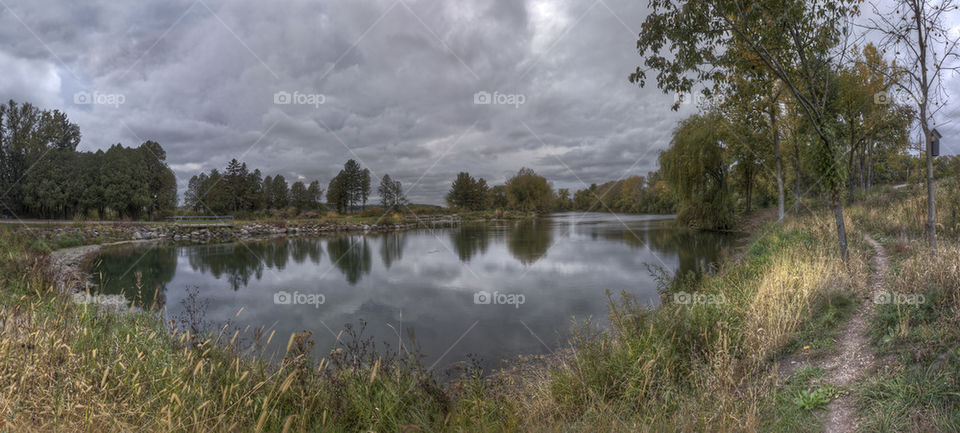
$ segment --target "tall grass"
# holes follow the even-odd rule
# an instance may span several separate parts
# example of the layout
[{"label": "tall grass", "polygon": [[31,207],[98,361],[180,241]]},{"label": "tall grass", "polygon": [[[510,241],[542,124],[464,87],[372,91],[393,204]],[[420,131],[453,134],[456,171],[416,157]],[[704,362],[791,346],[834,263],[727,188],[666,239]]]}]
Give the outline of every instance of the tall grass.
[{"label": "tall grass", "polygon": [[883,368],[863,383],[858,390],[860,409],[864,416],[863,431],[880,432],[944,432],[960,430],[960,178],[940,181],[936,186],[938,237],[938,251],[934,255],[928,247],[925,228],[927,211],[925,190],[918,188],[900,190],[887,194],[875,194],[867,202],[849,208],[851,217],[860,228],[878,235],[891,254],[891,272],[885,283],[885,290],[910,302],[889,302],[876,304],[870,331],[875,348],[882,357]]},{"label": "tall grass", "polygon": [[[532,388],[530,397],[520,399],[522,419],[534,420],[535,431],[544,428],[601,431],[755,431],[776,422],[775,405],[777,389],[772,360],[817,313],[838,290],[852,297],[865,291],[867,267],[862,254],[852,254],[850,264],[842,264],[833,250],[834,236],[829,221],[812,217],[759,228],[764,233],[752,241],[742,261],[727,263],[716,275],[674,280],[662,288],[665,303],[655,310],[636,304],[628,294],[611,303],[611,328],[604,332],[584,324],[575,335],[572,359],[551,371],[541,386]],[[676,303],[678,293],[696,293],[709,302],[686,304]],[[855,241],[853,251],[862,251],[863,244]]]},{"label": "tall grass", "polygon": [[[449,431],[454,420],[467,430],[485,423],[507,424],[499,421],[505,412],[464,407],[465,398],[453,403],[458,387],[444,386],[414,358],[396,358],[376,349],[358,332],[345,336],[342,347],[321,360],[309,360],[310,334],[262,336],[266,340],[289,337],[286,356],[278,365],[239,355],[236,332],[202,337],[167,327],[153,312],[106,313],[90,304],[74,304],[42,278],[44,264],[30,249],[30,240],[3,232],[0,307],[0,410],[4,431],[331,431]],[[472,395],[483,394],[471,373],[457,382],[473,383]],[[460,415],[470,409],[470,417]]]}]

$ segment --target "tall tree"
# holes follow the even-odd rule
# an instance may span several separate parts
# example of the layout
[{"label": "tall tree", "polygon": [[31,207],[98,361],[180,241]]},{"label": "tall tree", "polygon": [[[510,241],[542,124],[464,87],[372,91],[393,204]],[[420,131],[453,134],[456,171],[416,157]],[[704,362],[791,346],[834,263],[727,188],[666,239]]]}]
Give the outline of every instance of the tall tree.
[{"label": "tall tree", "polygon": [[466,172],[460,172],[452,184],[450,189],[446,197],[447,202],[450,206],[467,210],[486,210],[488,194],[488,188],[484,179],[476,179]]},{"label": "tall tree", "polygon": [[306,187],[302,181],[297,181],[290,187],[290,204],[295,207],[298,213],[303,210],[308,208],[310,202]]},{"label": "tall tree", "polygon": [[357,204],[361,202],[362,196],[362,170],[358,162],[352,159],[350,159],[345,163],[342,171],[344,175],[343,179],[343,185],[348,198],[348,208],[355,208]]},{"label": "tall tree", "polygon": [[543,212],[549,211],[555,201],[552,188],[549,182],[543,177],[538,175],[531,169],[524,167],[519,170],[517,174],[512,177],[507,181],[506,186],[507,197],[511,207],[524,211]]},{"label": "tall tree", "polygon": [[263,201],[263,187],[262,174],[259,169],[255,169],[254,171],[249,173],[246,178],[244,184],[244,194],[242,198],[243,205],[242,209],[249,211],[261,209],[264,207]]},{"label": "tall tree", "polygon": [[881,11],[874,5],[874,11],[877,17],[872,26],[884,34],[883,48],[893,51],[897,59],[892,76],[900,89],[910,95],[916,110],[916,120],[922,133],[923,147],[926,157],[926,177],[928,214],[927,219],[928,244],[935,255],[937,250],[936,231],[936,213],[934,185],[934,167],[931,143],[935,117],[946,101],[943,80],[944,72],[957,72],[958,47],[960,36],[945,23],[945,17],[959,8],[955,0],[893,0],[888,11]]},{"label": "tall tree", "polygon": [[840,255],[845,262],[848,257],[847,242],[841,199],[844,178],[841,148],[837,140],[836,126],[828,103],[835,94],[834,78],[837,70],[845,61],[846,47],[842,46],[851,31],[846,25],[849,16],[858,14],[859,0],[828,0],[813,2],[802,0],[768,0],[762,1],[740,0],[650,0],[651,12],[644,21],[637,43],[637,50],[645,58],[643,71],[639,66],[630,76],[630,81],[645,86],[648,71],[655,71],[658,88],[668,92],[690,92],[695,84],[706,84],[703,92],[709,96],[715,94],[726,86],[728,75],[746,61],[767,71],[781,82],[809,121],[819,140],[817,169],[827,190],[834,213]]},{"label": "tall tree", "polygon": [[350,195],[348,189],[347,181],[345,173],[341,170],[329,183],[326,194],[327,203],[334,206],[336,212],[344,214],[350,205]]},{"label": "tall tree", "polygon": [[389,175],[385,173],[378,188],[378,193],[380,197],[382,205],[385,211],[391,211],[395,210],[401,206],[406,204],[406,197],[402,190],[402,186],[400,181],[392,179]]},{"label": "tall tree", "polygon": [[160,144],[153,141],[146,141],[140,146],[141,156],[144,160],[145,170],[144,174],[147,178],[149,199],[147,213],[152,220],[156,214],[173,210],[177,203],[177,189],[175,173],[166,165],[166,153]]},{"label": "tall tree", "polygon": [[664,178],[678,198],[677,211],[677,218],[691,226],[707,229],[727,229],[734,223],[734,206],[729,184],[729,170],[721,133],[725,129],[719,126],[721,119],[717,112],[704,115],[695,115],[681,122],[674,133],[670,148],[661,154],[659,160]]},{"label": "tall tree", "polygon": [[280,209],[286,208],[289,203],[289,190],[288,185],[284,177],[278,174],[273,179],[271,183],[271,198],[275,208]]},{"label": "tall tree", "polygon": [[30,168],[44,157],[46,153],[52,150],[75,152],[81,137],[78,125],[70,122],[65,114],[56,110],[42,110],[29,103],[19,103],[11,100],[6,104],[0,106],[0,208],[4,212],[20,212],[24,210],[23,189]]},{"label": "tall tree", "polygon": [[555,208],[559,211],[569,211],[572,207],[572,199],[571,194],[569,189],[565,188],[560,188],[557,192],[556,203]]},{"label": "tall tree", "polygon": [[323,193],[323,189],[319,185],[319,181],[315,180],[311,182],[307,189],[307,193],[309,201],[308,209],[320,209],[320,203],[322,199]]},{"label": "tall tree", "polygon": [[261,193],[261,200],[263,209],[275,209],[272,193],[273,193],[273,186],[272,188],[273,179],[271,176],[267,176],[262,180]]},{"label": "tall tree", "polygon": [[368,169],[364,168],[360,173],[359,179],[360,179],[358,187],[359,187],[359,195],[361,203],[361,208],[365,209],[366,202],[368,201],[371,191],[371,175]]},{"label": "tall tree", "polygon": [[486,201],[489,205],[491,207],[495,209],[506,209],[509,204],[507,197],[505,185],[495,185],[489,189],[488,196]]},{"label": "tall tree", "polygon": [[119,144],[110,147],[105,154],[105,160],[101,170],[101,177],[104,187],[104,198],[108,207],[116,211],[121,218],[139,218],[141,214],[150,204],[149,182],[144,175],[146,168],[142,152],[137,149],[125,148]]}]

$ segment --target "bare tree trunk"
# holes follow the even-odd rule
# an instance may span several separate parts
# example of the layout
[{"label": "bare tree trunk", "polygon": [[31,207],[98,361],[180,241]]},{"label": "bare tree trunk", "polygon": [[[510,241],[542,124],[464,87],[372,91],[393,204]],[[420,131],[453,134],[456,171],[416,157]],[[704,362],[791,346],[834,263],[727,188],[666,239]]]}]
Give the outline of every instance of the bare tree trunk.
[{"label": "bare tree trunk", "polygon": [[[916,26],[917,46],[918,59],[917,63],[920,67],[920,74],[919,87],[920,93],[919,110],[919,118],[925,142],[927,170],[926,177],[928,197],[928,225],[929,245],[933,254],[937,254],[936,233],[936,217],[933,167],[931,150],[931,134],[928,123],[929,119],[928,115],[930,90],[932,86],[928,76],[929,69],[927,59],[929,38],[932,30],[929,26],[933,23],[926,22],[925,8],[926,2],[915,0],[909,5],[913,11],[913,19]],[[934,72],[937,76],[940,71],[939,66],[935,66]]]},{"label": "bare tree trunk", "polygon": [[929,245],[934,255],[937,253],[936,230],[936,210],[934,184],[933,159],[931,145],[931,134],[925,120],[923,123],[924,136],[926,141],[926,178],[928,202],[928,227]]},{"label": "bare tree trunk", "polygon": [[785,198],[784,194],[783,175],[782,161],[779,142],[779,132],[776,121],[776,108],[778,107],[775,103],[771,108],[769,114],[773,131],[773,142],[775,153],[776,165],[777,173],[776,171],[778,194],[778,221],[783,220],[785,212],[784,206]]},{"label": "bare tree trunk", "polygon": [[845,229],[845,222],[843,217],[842,206],[840,196],[839,188],[836,188],[832,194],[832,205],[833,205],[838,237],[838,242],[842,259],[844,263],[848,262],[848,254],[847,241]]},{"label": "bare tree trunk", "polygon": [[866,150],[867,156],[866,169],[867,173],[866,180],[866,192],[869,194],[872,185],[872,181],[873,171],[872,172],[873,164],[873,151],[874,143],[870,142],[872,143],[867,144],[867,148]]},{"label": "bare tree trunk", "polygon": [[856,144],[854,138],[854,128],[851,121],[850,132],[850,147],[848,157],[848,167],[847,171],[848,177],[848,199],[851,203],[854,198],[854,194],[855,190],[853,165],[856,148]]},{"label": "bare tree trunk", "polygon": [[800,209],[801,195],[802,174],[799,150],[799,141],[797,138],[797,131],[795,127],[794,132],[794,155],[796,175],[794,196],[794,212],[798,214]]},{"label": "bare tree trunk", "polygon": [[859,151],[858,164],[859,186],[861,190],[866,190],[865,169],[866,141],[863,141],[860,147]]}]

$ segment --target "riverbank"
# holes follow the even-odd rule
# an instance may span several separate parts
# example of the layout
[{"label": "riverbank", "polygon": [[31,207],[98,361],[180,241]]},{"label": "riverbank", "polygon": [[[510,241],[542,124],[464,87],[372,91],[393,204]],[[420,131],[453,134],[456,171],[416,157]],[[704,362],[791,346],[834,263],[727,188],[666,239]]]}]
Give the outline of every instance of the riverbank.
[{"label": "riverbank", "polygon": [[[218,334],[201,337],[184,331],[169,331],[155,313],[105,314],[89,305],[77,305],[54,289],[56,276],[44,275],[47,257],[30,234],[5,229],[0,246],[0,316],[4,317],[0,347],[0,386],[9,396],[0,400],[4,428],[17,431],[46,430],[285,431],[820,431],[825,406],[839,394],[848,395],[868,431],[948,431],[956,413],[960,359],[956,312],[960,306],[959,242],[953,233],[943,234],[941,254],[933,258],[924,253],[921,233],[886,221],[913,218],[911,197],[883,195],[847,209],[852,259],[845,265],[837,257],[831,216],[825,211],[757,226],[740,258],[723,263],[714,275],[683,275],[661,286],[663,305],[655,311],[616,294],[611,301],[611,328],[604,330],[580,323],[567,356],[548,362],[534,362],[511,374],[485,375],[469,368],[443,383],[414,360],[392,354],[375,354],[362,344],[349,344],[321,359],[308,359],[309,336]],[[885,289],[905,295],[923,295],[934,302],[914,305],[876,304],[866,330],[879,356],[890,358],[883,370],[871,371],[846,386],[834,386],[817,366],[801,366],[781,377],[776,370],[783,359],[830,359],[842,350],[836,342],[856,305],[867,305],[873,249],[862,235],[871,234],[889,251],[891,266]],[[288,341],[288,356],[276,367],[239,354],[243,338]]]},{"label": "riverbank", "polygon": [[[465,222],[459,215],[423,218],[412,220],[357,222],[350,220],[285,220],[239,221],[229,225],[193,223],[180,224],[163,222],[153,223],[123,223],[103,224],[99,222],[79,222],[61,226],[49,224],[20,227],[13,229],[19,233],[53,245],[47,248],[91,244],[103,240],[163,240],[199,243],[222,242],[277,235],[314,235],[336,233],[363,233],[396,231],[426,228],[455,227]],[[491,220],[471,218],[470,222],[485,222]]]}]

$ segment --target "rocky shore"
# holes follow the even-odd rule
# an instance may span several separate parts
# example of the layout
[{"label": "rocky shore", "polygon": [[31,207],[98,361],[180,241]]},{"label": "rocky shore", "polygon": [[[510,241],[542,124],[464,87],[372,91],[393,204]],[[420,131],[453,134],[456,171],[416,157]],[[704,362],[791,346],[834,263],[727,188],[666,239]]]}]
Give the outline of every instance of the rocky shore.
[{"label": "rocky shore", "polygon": [[226,242],[251,238],[284,235],[317,235],[341,233],[374,233],[426,228],[455,227],[464,222],[458,215],[451,215],[398,222],[385,222],[370,224],[337,221],[327,222],[312,222],[307,220],[247,222],[232,224],[119,223],[111,224],[98,224],[94,222],[86,222],[60,226],[37,226],[20,228],[20,232],[29,232],[34,238],[51,240],[62,239],[70,239],[79,244],[88,244],[130,240],[162,240],[193,243]]},{"label": "rocky shore", "polygon": [[165,239],[181,242],[196,242],[200,243],[252,238],[257,237],[281,235],[315,235],[337,233],[356,233],[385,232],[405,230],[426,227],[434,228],[443,227],[455,227],[461,223],[460,217],[455,216],[441,218],[425,219],[414,222],[367,224],[349,223],[246,223],[233,226],[217,227],[193,227],[189,225],[174,225],[163,227],[156,227],[151,230],[131,233],[132,239]]},{"label": "rocky shore", "polygon": [[115,224],[79,223],[63,226],[24,227],[18,230],[30,234],[38,239],[48,241],[54,246],[63,244],[65,239],[79,246],[55,249],[49,254],[48,270],[53,276],[58,290],[65,292],[83,292],[87,281],[86,261],[102,247],[126,244],[165,241],[188,243],[228,242],[238,240],[276,236],[302,236],[347,233],[374,233],[426,228],[455,227],[463,222],[458,215],[424,218],[413,221],[367,224],[342,222],[274,221],[240,223],[231,225],[217,225],[152,223],[121,223]]}]

